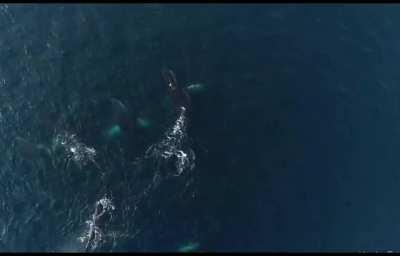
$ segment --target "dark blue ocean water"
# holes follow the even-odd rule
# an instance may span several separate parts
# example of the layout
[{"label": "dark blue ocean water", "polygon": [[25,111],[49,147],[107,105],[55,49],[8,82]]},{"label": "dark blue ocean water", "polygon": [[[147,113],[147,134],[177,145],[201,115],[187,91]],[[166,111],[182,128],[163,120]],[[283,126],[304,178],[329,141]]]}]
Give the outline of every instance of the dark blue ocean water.
[{"label": "dark blue ocean water", "polygon": [[[185,250],[206,251],[356,251],[399,250],[400,224],[399,196],[400,192],[400,75],[398,67],[400,62],[399,5],[302,4],[298,5],[246,4],[144,4],[64,5],[46,4],[28,5],[2,4],[0,11],[0,251],[83,251],[88,242],[90,251],[174,251]],[[166,67],[173,70],[180,85],[190,92],[192,102],[188,125],[181,133],[170,133],[179,116],[174,113],[161,70]],[[93,225],[93,214],[101,199],[110,203],[103,225]],[[188,158],[166,157],[161,146],[187,154]],[[203,84],[199,91],[193,90],[193,84]]]}]

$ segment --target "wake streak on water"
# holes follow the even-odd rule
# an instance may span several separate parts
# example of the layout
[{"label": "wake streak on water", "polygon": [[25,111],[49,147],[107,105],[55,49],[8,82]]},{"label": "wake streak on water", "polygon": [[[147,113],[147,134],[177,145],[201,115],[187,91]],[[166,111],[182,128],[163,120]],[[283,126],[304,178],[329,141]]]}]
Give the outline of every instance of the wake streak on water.
[{"label": "wake streak on water", "polygon": [[188,146],[186,128],[187,130],[187,124],[186,109],[182,106],[180,114],[173,127],[168,130],[165,134],[164,139],[148,148],[145,154],[145,158],[152,158],[156,161],[161,165],[169,161],[170,160],[174,161],[175,166],[177,171],[174,175],[178,176],[182,174],[185,170],[190,170],[194,169],[195,165],[195,155],[193,150]]},{"label": "wake streak on water", "polygon": [[[106,196],[96,202],[96,208],[95,212],[92,216],[91,220],[86,221],[87,226],[88,224],[88,229],[83,236],[78,238],[81,243],[85,243],[86,245],[85,247],[86,251],[95,250],[100,244],[104,240],[105,233],[102,229],[101,224],[98,223],[103,220],[100,218],[104,218],[106,214],[111,214],[115,209],[115,207],[110,199]],[[100,212],[97,211],[100,207]]]}]

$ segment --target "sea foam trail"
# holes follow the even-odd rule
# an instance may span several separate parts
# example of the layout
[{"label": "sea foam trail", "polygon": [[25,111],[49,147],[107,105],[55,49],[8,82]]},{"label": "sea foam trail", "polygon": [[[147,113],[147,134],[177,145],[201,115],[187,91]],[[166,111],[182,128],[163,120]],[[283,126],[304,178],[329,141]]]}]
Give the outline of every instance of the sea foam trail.
[{"label": "sea foam trail", "polygon": [[161,166],[171,160],[173,161],[176,168],[172,175],[178,176],[182,174],[185,170],[192,170],[195,166],[195,156],[194,152],[190,147],[188,142],[187,129],[187,124],[186,109],[183,107],[181,107],[180,114],[175,123],[171,128],[167,130],[163,139],[159,142],[150,146],[146,151],[145,158],[152,158]]}]

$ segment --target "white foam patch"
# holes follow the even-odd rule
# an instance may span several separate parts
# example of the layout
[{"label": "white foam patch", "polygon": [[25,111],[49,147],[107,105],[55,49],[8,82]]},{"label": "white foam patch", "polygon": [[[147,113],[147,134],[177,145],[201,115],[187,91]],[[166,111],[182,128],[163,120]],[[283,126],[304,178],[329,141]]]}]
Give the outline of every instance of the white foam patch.
[{"label": "white foam patch", "polygon": [[147,158],[154,158],[157,160],[165,161],[175,157],[175,162],[176,172],[172,174],[179,176],[186,170],[192,170],[195,166],[195,156],[194,152],[187,144],[187,134],[186,130],[187,126],[186,109],[182,106],[180,114],[175,123],[165,134],[164,138],[160,142],[150,146],[146,151],[145,156]]},{"label": "white foam patch", "polygon": [[98,225],[99,224],[95,222],[105,214],[110,213],[116,209],[112,202],[110,198],[105,196],[96,202],[96,207],[101,204],[102,208],[100,213],[95,212],[92,216],[92,219],[86,221],[87,229],[82,236],[78,237],[78,239],[81,243],[85,244],[87,249],[92,250],[96,250],[103,241],[106,234],[104,232]]},{"label": "white foam patch", "polygon": [[87,164],[89,162],[94,162],[95,164],[96,151],[94,148],[86,146],[86,145],[80,142],[75,134],[71,134],[67,132],[62,133],[57,135],[53,141],[53,150],[60,148],[65,152],[66,158],[73,160],[80,168]]}]

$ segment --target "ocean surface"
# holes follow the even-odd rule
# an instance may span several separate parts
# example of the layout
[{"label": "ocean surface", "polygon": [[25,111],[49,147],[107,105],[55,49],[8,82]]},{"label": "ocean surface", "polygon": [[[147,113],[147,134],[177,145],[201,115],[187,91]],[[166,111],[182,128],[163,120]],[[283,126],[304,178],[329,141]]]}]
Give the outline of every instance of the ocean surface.
[{"label": "ocean surface", "polygon": [[[169,251],[248,251],[300,252],[307,251],[400,251],[400,32],[400,4],[59,4],[0,4],[0,251],[107,251]],[[178,86],[191,96],[190,111],[176,111],[167,81],[163,79],[162,70],[170,70],[175,74]]]}]

